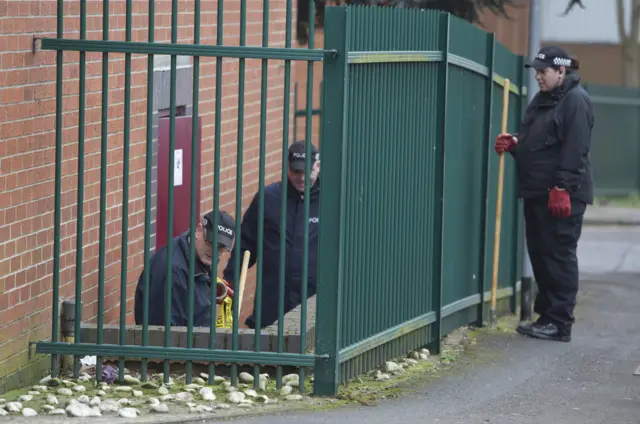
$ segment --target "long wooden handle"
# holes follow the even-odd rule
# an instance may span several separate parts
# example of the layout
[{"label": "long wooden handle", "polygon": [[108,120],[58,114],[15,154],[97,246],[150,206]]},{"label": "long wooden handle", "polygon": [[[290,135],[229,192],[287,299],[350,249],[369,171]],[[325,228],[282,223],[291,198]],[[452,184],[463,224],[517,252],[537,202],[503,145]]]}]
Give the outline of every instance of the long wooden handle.
[{"label": "long wooden handle", "polygon": [[[502,212],[503,194],[504,164],[504,153],[499,156],[498,190],[497,194],[496,217],[495,227],[494,248],[492,283],[491,300],[491,311],[495,311],[496,307],[497,290],[498,282],[499,261],[500,249],[501,225]],[[504,85],[503,98],[502,123],[501,133],[504,134],[507,130],[510,83],[510,79],[505,79]]]},{"label": "long wooden handle", "polygon": [[240,280],[238,286],[238,316],[240,316],[242,305],[242,301],[248,270],[249,264],[250,254],[249,250],[245,250],[243,258],[243,261],[240,276]]}]

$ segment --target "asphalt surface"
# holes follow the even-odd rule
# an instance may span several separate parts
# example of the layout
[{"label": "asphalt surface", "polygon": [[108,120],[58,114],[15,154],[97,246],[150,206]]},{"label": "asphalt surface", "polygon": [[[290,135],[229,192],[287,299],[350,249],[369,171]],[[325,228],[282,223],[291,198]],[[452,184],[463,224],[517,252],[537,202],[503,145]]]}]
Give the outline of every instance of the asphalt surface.
[{"label": "asphalt surface", "polygon": [[499,353],[481,364],[468,361],[450,375],[401,398],[385,401],[373,407],[357,407],[310,413],[296,413],[240,419],[232,422],[239,424],[282,424],[357,423],[378,424],[429,423],[463,424],[490,423],[553,423],[572,424],[611,423],[640,423],[640,376],[632,375],[640,363],[640,227],[614,228],[584,228],[579,248],[579,255],[582,277],[572,343],[563,343],[535,340],[515,334],[491,335],[479,341],[479,351]]}]

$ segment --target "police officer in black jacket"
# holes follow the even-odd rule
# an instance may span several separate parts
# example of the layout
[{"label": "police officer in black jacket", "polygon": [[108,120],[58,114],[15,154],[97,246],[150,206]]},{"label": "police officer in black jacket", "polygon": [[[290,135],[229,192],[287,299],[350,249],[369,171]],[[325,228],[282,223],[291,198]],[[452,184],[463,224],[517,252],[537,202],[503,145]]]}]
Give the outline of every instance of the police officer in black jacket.
[{"label": "police officer in black jacket", "polygon": [[[303,301],[301,293],[303,262],[304,232],[305,142],[295,142],[289,147],[288,158],[289,167],[287,181],[270,184],[264,188],[264,231],[263,244],[261,328],[271,325],[278,319],[279,289],[280,239],[281,229],[280,225],[283,184],[286,189],[286,254],[284,309],[285,314],[298,306]],[[320,161],[318,149],[313,144],[311,149],[310,198],[308,264],[307,297],[316,295],[318,229],[319,225]],[[244,215],[241,228],[240,247],[242,253],[247,249],[251,253],[249,267],[254,266],[257,257],[258,215],[258,194],[256,194]],[[229,283],[233,282],[235,252],[232,252],[222,277]],[[250,328],[254,329],[256,325],[255,306],[254,310],[244,323]]]},{"label": "police officer in black jacket", "polygon": [[[211,302],[211,289],[212,280],[211,271],[214,255],[212,243],[214,234],[214,212],[211,211],[204,216],[195,229],[195,255],[196,259],[194,285],[194,313],[193,326],[198,327],[210,327],[211,314],[215,312],[215,306]],[[188,314],[189,253],[190,239],[190,230],[172,239],[172,269],[171,326],[187,326]],[[149,300],[149,325],[165,325],[165,292],[167,261],[167,245],[155,252],[150,261]],[[226,212],[220,210],[218,218],[218,245],[216,253],[216,263],[223,251],[228,251],[232,248],[234,236],[235,220]],[[142,325],[143,321],[144,295],[144,269],[139,278],[135,296],[134,314],[136,325]]]},{"label": "police officer in black jacket", "polygon": [[511,153],[516,161],[519,197],[524,199],[527,246],[539,292],[535,300],[534,310],[540,317],[533,323],[522,323],[516,328],[519,333],[542,339],[570,342],[579,278],[576,250],[581,231],[586,205],[593,203],[593,182],[590,161],[591,134],[594,123],[594,115],[591,101],[576,72],[579,68],[578,61],[561,48],[550,46],[541,49],[533,61],[526,66],[534,69],[540,90],[525,111],[519,135],[502,134],[497,137],[495,149],[498,154]]}]

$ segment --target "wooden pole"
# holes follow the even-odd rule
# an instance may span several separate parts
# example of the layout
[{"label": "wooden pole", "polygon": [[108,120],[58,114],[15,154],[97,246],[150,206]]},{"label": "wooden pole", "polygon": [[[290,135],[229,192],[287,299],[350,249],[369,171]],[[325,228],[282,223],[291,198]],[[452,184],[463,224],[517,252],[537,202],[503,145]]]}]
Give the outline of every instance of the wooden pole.
[{"label": "wooden pole", "polygon": [[[497,293],[499,266],[500,245],[502,212],[504,177],[504,153],[500,155],[499,160],[498,186],[495,225],[494,249],[493,264],[492,284],[490,310],[490,326],[494,325],[496,318],[496,311]],[[501,134],[507,133],[508,113],[510,83],[510,79],[505,79],[504,83],[503,98],[502,123]]]}]

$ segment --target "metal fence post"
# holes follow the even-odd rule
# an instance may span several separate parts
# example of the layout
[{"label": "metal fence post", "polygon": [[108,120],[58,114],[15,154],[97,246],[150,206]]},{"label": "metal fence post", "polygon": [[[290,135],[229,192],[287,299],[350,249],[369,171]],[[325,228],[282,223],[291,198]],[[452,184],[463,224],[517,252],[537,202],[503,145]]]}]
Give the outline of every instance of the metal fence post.
[{"label": "metal fence post", "polygon": [[[323,177],[320,207],[319,251],[317,301],[316,351],[314,393],[319,396],[334,396],[338,390],[340,360],[339,359],[341,324],[341,307],[343,240],[344,191],[345,159],[343,153],[346,125],[348,73],[349,11],[346,7],[328,7],[325,13],[325,49],[338,51],[333,55],[328,53],[323,66],[323,77],[336,83],[323,85],[323,104],[327,106],[322,116],[322,133],[324,138],[321,142],[322,150],[321,173]],[[331,169],[330,173],[323,169]]]},{"label": "metal fence post", "polygon": [[[533,278],[533,273],[526,243],[526,235],[522,237],[523,243],[523,259],[522,272],[520,321],[526,321],[531,320],[532,316]],[[529,21],[529,58],[533,58],[536,54],[540,46],[540,4],[539,0],[530,0]],[[527,104],[532,100],[536,92],[535,90],[537,85],[533,73],[530,73],[527,82]]]},{"label": "metal fence post", "polygon": [[450,23],[450,14],[442,12],[440,17],[439,28],[439,49],[442,53],[442,62],[440,66],[438,98],[440,102],[440,127],[436,154],[437,166],[435,172],[437,182],[436,187],[436,197],[435,232],[434,240],[435,249],[433,277],[432,298],[433,309],[436,314],[436,319],[432,326],[430,347],[433,353],[439,353],[441,346],[442,297],[443,239],[443,232],[442,228],[444,205],[446,131],[447,120],[446,116],[448,91],[449,67]]},{"label": "metal fence post", "polygon": [[488,74],[486,84],[486,101],[485,126],[487,137],[487,146],[485,146],[485,154],[483,174],[484,182],[485,203],[483,211],[482,225],[483,243],[480,254],[482,267],[478,287],[480,298],[480,303],[478,307],[477,317],[475,325],[482,327],[484,324],[485,286],[486,262],[487,248],[486,250],[487,227],[487,219],[489,204],[489,179],[492,148],[491,138],[493,134],[493,128],[492,123],[494,98],[493,100],[494,82],[493,78],[495,63],[495,50],[496,40],[495,33],[489,33],[487,36],[487,50],[486,65],[488,69]]}]

